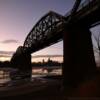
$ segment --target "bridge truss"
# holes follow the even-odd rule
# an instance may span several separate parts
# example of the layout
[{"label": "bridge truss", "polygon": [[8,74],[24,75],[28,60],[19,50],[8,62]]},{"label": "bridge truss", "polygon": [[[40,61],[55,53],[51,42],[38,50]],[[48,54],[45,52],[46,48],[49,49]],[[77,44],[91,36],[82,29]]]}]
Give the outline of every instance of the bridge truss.
[{"label": "bridge truss", "polygon": [[[64,27],[65,17],[52,11],[51,11],[48,13],[39,20],[30,32],[27,37],[24,43],[24,47],[27,48],[28,48],[32,51],[29,52],[32,52],[40,49],[41,48],[45,47],[47,45],[51,45],[51,44],[60,40],[62,36],[61,33]],[[44,44],[45,41],[48,41],[49,43],[50,44],[46,43]],[[53,38],[55,37],[56,37],[54,41]]]}]

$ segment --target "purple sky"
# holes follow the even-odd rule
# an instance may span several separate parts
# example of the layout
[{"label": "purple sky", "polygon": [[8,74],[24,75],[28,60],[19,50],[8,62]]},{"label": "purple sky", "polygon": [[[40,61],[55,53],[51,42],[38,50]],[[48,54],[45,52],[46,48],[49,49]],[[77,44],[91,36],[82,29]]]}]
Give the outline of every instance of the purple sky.
[{"label": "purple sky", "polygon": [[[19,45],[23,45],[23,43],[25,39],[29,32],[39,19],[45,14],[49,11],[52,10],[63,15],[69,11],[72,7],[74,3],[75,0],[0,0],[0,51],[15,51],[16,49]],[[63,42],[60,42],[52,46],[40,51],[34,54],[63,54]]]}]

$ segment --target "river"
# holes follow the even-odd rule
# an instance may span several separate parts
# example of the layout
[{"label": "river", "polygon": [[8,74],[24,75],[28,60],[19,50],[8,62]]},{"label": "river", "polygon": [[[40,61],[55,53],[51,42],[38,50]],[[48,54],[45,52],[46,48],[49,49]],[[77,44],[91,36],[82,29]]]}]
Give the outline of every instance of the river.
[{"label": "river", "polygon": [[[38,68],[34,67],[36,68],[32,68],[32,79],[46,76],[55,75],[62,75],[62,69],[61,68],[55,69],[50,70],[52,71],[48,71],[48,69]],[[7,70],[6,68],[4,69],[0,69],[0,88],[2,86],[6,86],[12,81],[10,77],[10,70]],[[5,69],[6,69],[6,70],[5,71]]]}]

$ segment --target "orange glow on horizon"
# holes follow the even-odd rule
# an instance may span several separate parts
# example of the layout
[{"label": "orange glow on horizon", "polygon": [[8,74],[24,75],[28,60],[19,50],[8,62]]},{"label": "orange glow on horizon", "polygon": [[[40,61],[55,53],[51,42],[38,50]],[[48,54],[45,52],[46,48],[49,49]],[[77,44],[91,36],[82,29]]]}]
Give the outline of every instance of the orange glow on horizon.
[{"label": "orange glow on horizon", "polygon": [[11,57],[0,57],[0,61],[10,61]]},{"label": "orange glow on horizon", "polygon": [[[49,57],[40,57],[38,58],[33,58],[32,57],[31,62],[41,62],[44,61],[42,60],[47,61]],[[50,57],[50,59],[54,61],[63,62],[63,57]],[[11,59],[10,55],[9,57],[0,57],[0,61],[10,61]]]}]

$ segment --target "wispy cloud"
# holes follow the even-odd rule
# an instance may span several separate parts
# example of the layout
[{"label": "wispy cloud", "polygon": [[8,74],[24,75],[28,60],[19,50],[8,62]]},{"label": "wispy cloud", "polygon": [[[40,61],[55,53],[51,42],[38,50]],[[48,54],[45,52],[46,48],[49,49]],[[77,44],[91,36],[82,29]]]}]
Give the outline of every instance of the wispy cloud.
[{"label": "wispy cloud", "polygon": [[12,56],[14,52],[15,51],[0,51],[0,57],[5,57]]},{"label": "wispy cloud", "polygon": [[8,44],[11,43],[19,43],[19,41],[14,39],[7,39],[9,40],[0,41],[0,43]]}]

